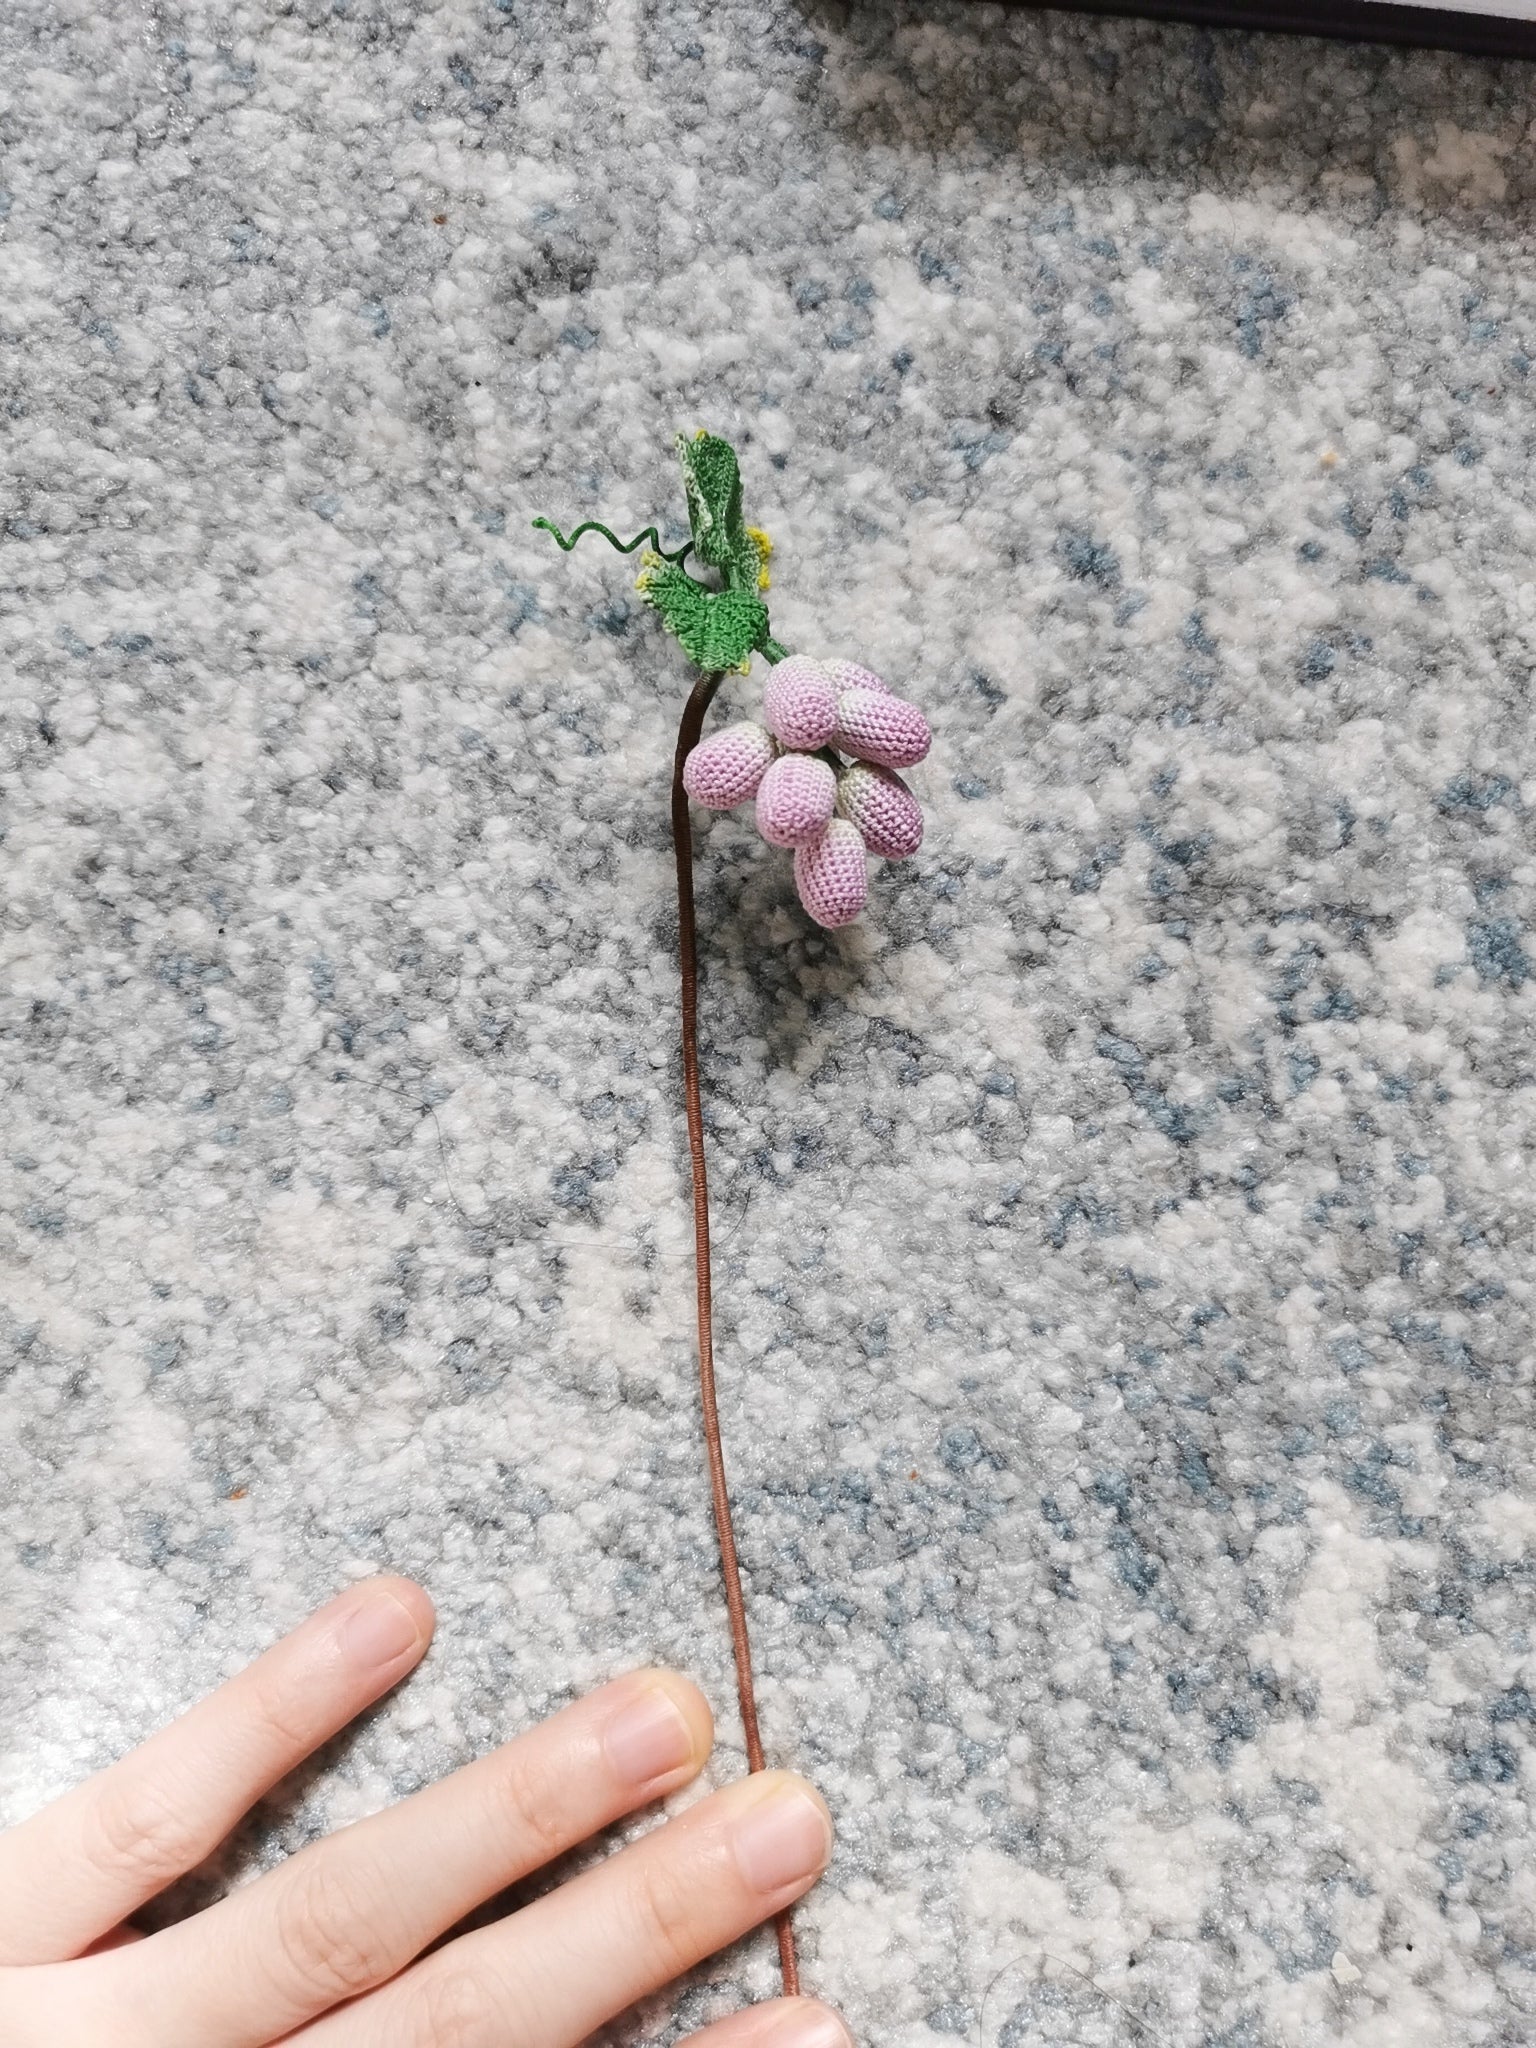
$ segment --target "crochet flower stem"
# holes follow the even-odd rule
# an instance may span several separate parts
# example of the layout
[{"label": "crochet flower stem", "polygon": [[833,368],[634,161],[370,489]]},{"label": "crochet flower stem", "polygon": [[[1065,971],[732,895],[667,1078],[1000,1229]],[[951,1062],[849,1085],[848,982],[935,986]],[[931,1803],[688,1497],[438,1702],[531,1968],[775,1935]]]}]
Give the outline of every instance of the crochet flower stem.
[{"label": "crochet flower stem", "polygon": [[[725,676],[720,672],[701,676],[690,693],[679,724],[671,796],[671,817],[676,867],[681,991],[681,1039],[685,1104],[691,1164],[695,1248],[697,1353],[702,1421],[714,1516],[749,1771],[761,1772],[766,1764],[757,1716],[753,1661],[720,1431],[712,1337],[712,1276],[710,1214],[699,1067],[697,1014],[698,970],[690,801],[683,780],[684,762],[700,739],[704,718]],[[786,1908],[775,1917],[784,1995],[798,1996],[799,1977],[792,1917]]]},{"label": "crochet flower stem", "polygon": [[[770,844],[793,851],[797,893],[811,919],[828,930],[851,923],[866,905],[868,853],[899,860],[915,852],[922,838],[922,811],[894,770],[923,760],[931,735],[922,713],[861,664],[794,656],[771,636],[767,606],[769,536],[744,521],[739,464],[730,444],[705,432],[676,440],[687,493],[691,541],[674,555],[661,551],[654,526],[626,544],[597,521],[585,521],[567,538],[546,518],[534,520],[568,551],[586,532],[597,532],[624,554],[650,539],[636,588],[702,673],[686,702],[678,729],[671,797],[679,928],[682,1057],[695,1235],[697,1346],[702,1423],[742,1725],[750,1771],[766,1768],[756,1709],[753,1661],[720,1430],[713,1349],[710,1214],[698,1054],[698,966],[690,802],[723,811],[754,800],[759,831]],[[702,738],[704,719],[728,673],[748,674],[755,653],[770,664],[761,722],[742,721]],[[793,1926],[787,1909],[776,1920],[784,1992],[796,1996],[799,1985]],[[681,566],[690,550],[704,573],[698,577]]]}]

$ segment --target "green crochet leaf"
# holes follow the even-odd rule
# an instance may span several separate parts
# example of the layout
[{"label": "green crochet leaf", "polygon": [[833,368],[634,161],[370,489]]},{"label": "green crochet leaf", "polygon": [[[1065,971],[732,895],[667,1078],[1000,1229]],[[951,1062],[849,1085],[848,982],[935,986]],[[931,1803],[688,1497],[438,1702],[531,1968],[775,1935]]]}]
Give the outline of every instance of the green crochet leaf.
[{"label": "green crochet leaf", "polygon": [[691,438],[680,434],[675,443],[683,471],[695,553],[708,565],[726,572],[734,567],[744,544],[751,547],[743,522],[741,478],[737,458],[729,442],[703,431]]},{"label": "green crochet leaf", "polygon": [[754,593],[733,588],[717,592],[706,589],[676,564],[649,557],[637,585],[644,601],[656,611],[692,660],[705,671],[747,670],[752,652],[767,640],[769,624],[767,608]]}]

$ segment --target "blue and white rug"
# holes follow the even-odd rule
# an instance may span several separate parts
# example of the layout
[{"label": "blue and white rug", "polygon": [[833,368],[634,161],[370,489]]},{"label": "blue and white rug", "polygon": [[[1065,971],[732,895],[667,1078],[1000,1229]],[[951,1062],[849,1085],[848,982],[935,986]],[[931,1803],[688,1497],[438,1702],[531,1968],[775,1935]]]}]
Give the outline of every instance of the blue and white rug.
[{"label": "blue and white rug", "polygon": [[[6,1811],[15,1815],[135,1740],[353,1574],[416,1573],[443,1615],[429,1667],[245,1841],[244,1868],[442,1773],[608,1673],[662,1659],[699,1675],[740,1758],[694,1406],[665,785],[686,672],[605,549],[561,557],[529,519],[677,517],[672,431],[707,424],[742,448],[749,510],[775,537],[774,629],[795,648],[865,658],[932,713],[928,843],[841,938],[806,925],[782,857],[731,818],[700,832],[725,1414],[771,1750],[824,1788],[842,1831],[836,1868],[801,1913],[807,1977],[870,2042],[1212,2048],[1493,2048],[1535,2028],[1530,1157],[1536,1120],[1530,673],[1536,641],[1531,73],[1515,67],[950,4],[494,0],[14,2],[1,23],[5,428],[4,1343],[0,1382]],[[659,2041],[773,1982],[762,1942],[620,2031]]]}]

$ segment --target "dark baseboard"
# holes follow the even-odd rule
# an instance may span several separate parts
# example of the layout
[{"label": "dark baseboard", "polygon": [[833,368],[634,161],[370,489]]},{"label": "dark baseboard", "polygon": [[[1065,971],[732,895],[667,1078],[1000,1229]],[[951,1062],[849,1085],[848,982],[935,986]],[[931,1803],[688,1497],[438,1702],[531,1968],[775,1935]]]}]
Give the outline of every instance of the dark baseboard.
[{"label": "dark baseboard", "polygon": [[1175,21],[1194,25],[1456,50],[1479,56],[1536,59],[1536,24],[1416,5],[1386,4],[1382,0],[1221,0],[1010,0],[1010,4],[1028,7],[1052,6],[1076,12]]}]

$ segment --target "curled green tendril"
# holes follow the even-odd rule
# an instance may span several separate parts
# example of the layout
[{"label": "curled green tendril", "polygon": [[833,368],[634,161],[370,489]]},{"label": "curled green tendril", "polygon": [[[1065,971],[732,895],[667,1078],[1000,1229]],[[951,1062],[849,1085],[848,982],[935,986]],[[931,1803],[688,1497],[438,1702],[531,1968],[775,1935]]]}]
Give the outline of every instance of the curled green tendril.
[{"label": "curled green tendril", "polygon": [[533,527],[549,532],[563,551],[570,552],[583,535],[590,532],[598,532],[620,553],[629,554],[647,542],[653,551],[665,561],[681,564],[692,550],[693,544],[691,539],[675,552],[669,552],[662,547],[656,526],[649,527],[628,542],[621,541],[606,525],[596,521],[582,522],[567,538],[547,517],[539,516],[532,521]]}]

